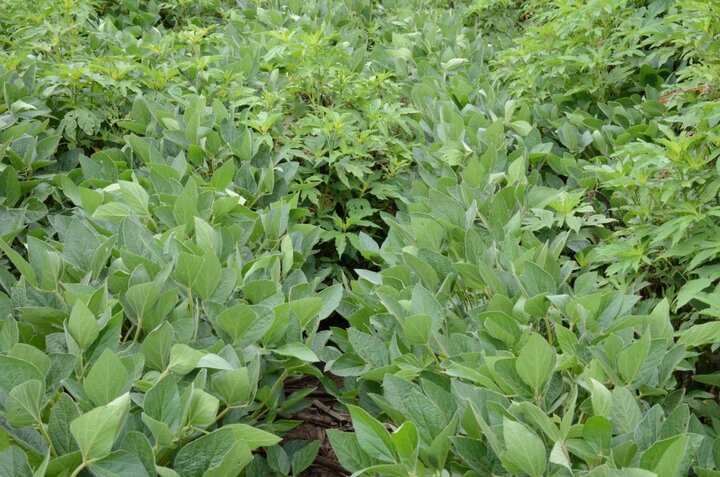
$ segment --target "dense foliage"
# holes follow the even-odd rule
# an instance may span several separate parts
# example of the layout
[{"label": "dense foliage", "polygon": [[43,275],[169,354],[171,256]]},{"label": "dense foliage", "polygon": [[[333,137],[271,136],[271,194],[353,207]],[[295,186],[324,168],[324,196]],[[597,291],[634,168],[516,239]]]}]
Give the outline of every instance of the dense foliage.
[{"label": "dense foliage", "polygon": [[228,476],[363,475],[394,476],[720,476],[720,240],[720,0],[38,0],[0,4],[0,476]]}]

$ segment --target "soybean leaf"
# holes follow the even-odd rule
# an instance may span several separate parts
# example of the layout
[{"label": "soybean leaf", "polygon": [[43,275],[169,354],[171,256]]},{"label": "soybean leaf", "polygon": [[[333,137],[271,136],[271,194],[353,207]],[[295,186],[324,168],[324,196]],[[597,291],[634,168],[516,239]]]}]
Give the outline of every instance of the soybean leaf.
[{"label": "soybean leaf", "polygon": [[45,382],[45,378],[36,367],[24,360],[0,355],[0,387],[4,392],[8,393],[18,385],[28,381],[33,380],[43,383]]},{"label": "soybean leaf", "polygon": [[236,439],[232,430],[227,428],[221,428],[188,443],[178,452],[173,462],[173,466],[181,477],[200,477],[208,475],[231,477],[236,475],[253,459],[248,447],[243,442]]},{"label": "soybean leaf", "polygon": [[28,426],[33,424],[42,423],[42,418],[41,413],[43,397],[45,390],[44,382],[33,379],[16,386],[11,390],[8,396],[6,407],[9,422],[16,427],[21,427]]},{"label": "soybean leaf", "polygon": [[214,391],[220,395],[220,396],[227,405],[234,405],[246,401],[250,396],[251,391],[250,376],[247,368],[244,367],[233,370],[215,374],[212,379],[212,386]]},{"label": "soybean leaf", "polygon": [[368,452],[370,456],[376,459],[387,462],[395,462],[395,456],[394,447],[388,432],[383,425],[364,410],[356,406],[348,405],[348,407],[357,436],[359,445]]},{"label": "soybean leaf", "polygon": [[110,452],[117,436],[126,417],[130,406],[130,398],[128,394],[124,394],[104,406],[97,407],[74,419],[70,424],[70,430],[85,460],[106,457]]},{"label": "soybean leaf", "polygon": [[315,362],[319,361],[317,355],[308,347],[301,343],[289,343],[272,351],[280,355],[296,358],[308,362]]},{"label": "soybean leaf", "polygon": [[32,477],[33,473],[28,462],[27,456],[23,450],[14,445],[10,445],[0,452],[0,474],[9,477]]},{"label": "soybean leaf", "polygon": [[230,429],[234,432],[235,438],[244,442],[251,451],[261,447],[269,447],[279,443],[282,439],[269,432],[244,424],[231,424],[225,427]]},{"label": "soybean leaf", "polygon": [[151,475],[137,456],[124,450],[119,450],[109,454],[101,459],[93,461],[89,467],[96,476],[101,477],[120,477],[128,475],[143,477],[148,477]]},{"label": "soybean leaf", "polygon": [[356,472],[371,466],[377,461],[368,455],[360,444],[357,435],[353,433],[344,432],[334,429],[328,429],[327,435],[335,453],[343,467],[351,471]]},{"label": "soybean leaf", "polygon": [[515,365],[518,374],[525,383],[537,394],[541,392],[547,383],[555,367],[555,353],[553,349],[541,335],[534,333],[529,336],[516,361]]},{"label": "soybean leaf", "polygon": [[406,337],[411,343],[418,344],[425,344],[429,342],[432,331],[432,318],[428,315],[413,315],[406,317],[403,323],[403,331]]},{"label": "soybean leaf", "polygon": [[300,449],[291,454],[291,467],[293,475],[299,475],[313,463],[317,455],[320,448],[320,442],[318,439],[313,441],[309,442]]},{"label": "soybean leaf", "polygon": [[57,401],[53,406],[50,415],[48,423],[48,434],[54,448],[59,455],[69,454],[79,449],[76,442],[70,431],[70,423],[80,415],[80,411],[74,401],[65,393],[61,393]]},{"label": "soybean leaf", "polygon": [[165,322],[151,331],[145,338],[141,346],[141,350],[145,358],[145,363],[152,368],[158,370],[163,370],[167,367],[169,363],[172,344],[174,334],[172,324]]},{"label": "soybean leaf", "polygon": [[67,330],[82,351],[86,349],[96,340],[99,335],[99,329],[97,320],[93,314],[81,300],[77,300],[74,305],[67,323]]},{"label": "soybean leaf", "polygon": [[657,442],[641,455],[640,466],[645,469],[653,471],[660,477],[673,477],[679,475],[686,475],[690,462],[689,456],[685,455],[688,450],[689,437],[686,435],[682,435]]},{"label": "soybean leaf", "polygon": [[88,397],[98,406],[103,405],[108,403],[123,393],[127,391],[126,386],[128,379],[128,372],[121,361],[114,352],[106,348],[95,363],[93,365],[84,382],[84,390]]},{"label": "soybean leaf", "polygon": [[513,472],[523,472],[533,477],[539,477],[543,476],[547,465],[547,458],[545,446],[540,438],[523,424],[504,418],[503,421],[503,433],[505,444],[505,451],[502,456],[503,463],[508,471]]}]

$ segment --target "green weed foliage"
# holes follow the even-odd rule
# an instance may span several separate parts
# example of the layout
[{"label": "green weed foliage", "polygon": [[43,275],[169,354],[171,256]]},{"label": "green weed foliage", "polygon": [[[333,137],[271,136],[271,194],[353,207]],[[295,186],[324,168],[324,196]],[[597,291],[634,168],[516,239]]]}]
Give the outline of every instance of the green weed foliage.
[{"label": "green weed foliage", "polygon": [[[0,3],[0,475],[9,477],[148,476],[174,477],[299,476],[311,468],[356,476],[463,477],[495,475],[629,477],[719,476],[720,472],[720,376],[717,351],[720,335],[720,0],[38,0]],[[336,423],[321,429],[322,441],[300,437],[309,409],[328,411]]]}]

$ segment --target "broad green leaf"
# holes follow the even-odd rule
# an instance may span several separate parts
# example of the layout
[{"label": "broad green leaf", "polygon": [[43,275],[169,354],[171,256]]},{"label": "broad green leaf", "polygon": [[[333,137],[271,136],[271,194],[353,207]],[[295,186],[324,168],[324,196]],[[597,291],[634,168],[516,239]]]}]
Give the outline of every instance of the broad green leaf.
[{"label": "broad green leaf", "polygon": [[172,469],[171,469],[167,467],[160,466],[156,466],[156,468],[155,469],[159,477],[179,477],[180,474],[179,474]]},{"label": "broad green leaf", "polygon": [[691,326],[690,328],[676,332],[679,336],[678,343],[684,345],[688,348],[692,348],[714,343],[720,341],[720,322],[716,321]]},{"label": "broad green leaf", "polygon": [[36,466],[33,473],[33,477],[45,477],[47,474],[47,469],[49,465],[51,455],[48,453],[40,464]]},{"label": "broad green leaf", "polygon": [[685,283],[678,292],[675,305],[675,311],[681,308],[697,296],[698,293],[701,292],[712,285],[713,280],[708,278],[698,278],[700,279],[691,280]]},{"label": "broad green leaf", "polygon": [[82,301],[78,300],[74,305],[67,323],[67,328],[68,332],[81,350],[85,350],[96,340],[99,335],[99,330],[98,323],[94,315]]},{"label": "broad green leaf", "polygon": [[244,442],[251,451],[262,447],[269,447],[279,443],[282,439],[273,434],[263,430],[244,424],[231,424],[224,427],[230,429],[234,432],[235,438]]},{"label": "broad green leaf", "polygon": [[532,333],[522,348],[516,362],[515,366],[518,374],[523,381],[537,394],[541,393],[551,376],[554,370],[556,357],[553,349],[542,336],[536,333]]},{"label": "broad green leaf", "polygon": [[607,455],[610,449],[610,445],[612,437],[612,425],[609,420],[602,416],[592,416],[583,424],[583,438],[585,442],[593,447],[599,455]]},{"label": "broad green leaf", "polygon": [[273,352],[282,356],[286,356],[296,358],[308,362],[316,362],[320,360],[313,351],[302,343],[289,343],[273,350]]},{"label": "broad green leaf", "polygon": [[266,461],[270,468],[281,475],[287,475],[291,473],[291,460],[285,448],[280,446],[275,446],[268,449]]},{"label": "broad green leaf", "polygon": [[159,326],[151,331],[145,338],[141,346],[141,350],[145,358],[145,363],[153,369],[162,371],[168,366],[169,362],[174,333],[173,328],[168,322],[164,322]]},{"label": "broad green leaf", "polygon": [[125,311],[135,322],[142,329],[147,329],[149,323],[147,322],[152,321],[151,316],[155,310],[154,308],[160,296],[160,290],[157,284],[150,282],[136,284],[129,287],[124,297]]},{"label": "broad green leaf", "polygon": [[431,444],[450,422],[444,411],[446,403],[436,403],[419,390],[419,387],[393,374],[386,374],[383,380],[383,386],[385,393],[385,397],[394,408],[403,413],[405,418],[414,422],[421,438],[425,443]]},{"label": "broad green leaf", "polygon": [[665,413],[661,406],[656,404],[643,414],[643,416],[634,433],[634,440],[640,450],[644,451],[660,439],[663,422],[665,419]]},{"label": "broad green leaf", "polygon": [[69,454],[79,449],[76,442],[70,431],[70,423],[75,419],[80,416],[80,412],[74,401],[65,393],[61,393],[57,401],[53,406],[50,415],[48,423],[48,434],[54,448],[59,455]]},{"label": "broad green leaf", "polygon": [[158,382],[146,393],[143,404],[144,406],[144,414],[157,421],[166,424],[171,430],[179,426],[183,413],[179,391],[177,385],[177,378],[172,375],[167,375]]},{"label": "broad green leaf", "polygon": [[15,387],[25,382],[33,380],[44,383],[46,378],[38,371],[37,367],[26,361],[12,357],[0,355],[0,387],[5,393],[9,393]]},{"label": "broad green leaf", "polygon": [[343,288],[339,283],[322,290],[318,295],[322,302],[322,306],[317,315],[319,320],[323,320],[329,316],[340,304],[343,294]]},{"label": "broad green leaf", "polygon": [[219,405],[219,400],[208,393],[200,389],[193,389],[188,410],[186,416],[186,425],[198,428],[208,426],[214,423],[216,418]]},{"label": "broad green leaf", "polygon": [[543,476],[547,465],[547,460],[546,449],[541,439],[524,425],[503,417],[503,433],[506,451],[502,455],[503,463],[508,471],[513,472],[522,472],[534,477],[539,477]]},{"label": "broad green leaf", "polygon": [[430,463],[437,468],[444,468],[445,466],[451,443],[450,436],[451,434],[455,433],[458,420],[456,415],[445,428],[435,436],[431,443],[428,453]]},{"label": "broad green leaf", "polygon": [[432,318],[428,315],[412,315],[405,318],[403,322],[403,332],[410,343],[417,344],[425,344],[429,342],[432,331]]},{"label": "broad green leaf", "polygon": [[354,328],[348,328],[348,335],[349,341],[356,353],[368,363],[374,366],[380,367],[389,364],[389,355],[385,344],[378,338],[372,335],[365,333]]},{"label": "broad green leaf", "polygon": [[299,475],[314,462],[320,448],[320,440],[309,441],[302,449],[293,452],[291,459],[291,467],[293,475]]},{"label": "broad green leaf", "polygon": [[66,233],[63,249],[63,256],[64,260],[79,270],[85,271],[92,270],[93,257],[100,246],[102,242],[101,237],[96,231],[88,222],[75,216],[70,223]]},{"label": "broad green leaf", "polygon": [[18,385],[11,390],[8,396],[6,407],[9,422],[14,426],[19,427],[23,427],[31,425],[35,423],[42,423],[41,406],[45,389],[44,382],[33,379]]},{"label": "broad green leaf", "polygon": [[228,334],[234,343],[248,331],[258,317],[251,306],[244,304],[239,304],[225,310],[217,316],[219,327]]},{"label": "broad green leaf", "polygon": [[106,404],[127,391],[126,386],[128,379],[128,372],[121,361],[114,352],[106,348],[100,356],[100,357],[93,365],[84,381],[84,390],[88,397],[98,406]]},{"label": "broad green leaf", "polygon": [[47,467],[45,477],[65,476],[82,465],[83,459],[82,455],[79,450],[71,453],[52,459]]},{"label": "broad green leaf", "polygon": [[213,251],[216,255],[222,252],[222,235],[212,227],[212,226],[202,219],[198,217],[194,217],[195,240],[198,246],[203,250]]},{"label": "broad green leaf", "polygon": [[612,400],[611,393],[605,386],[594,379],[591,378],[591,400],[594,416],[608,416],[612,405]]},{"label": "broad green leaf", "polygon": [[52,364],[51,359],[44,353],[36,347],[22,343],[17,343],[8,351],[8,356],[26,361],[36,367],[42,375],[47,376]]},{"label": "broad green leaf", "polygon": [[200,268],[194,271],[197,275],[192,287],[195,292],[204,300],[209,299],[219,284],[222,276],[222,267],[214,251],[208,250],[203,256]]},{"label": "broad green leaf", "polygon": [[549,462],[562,466],[570,470],[572,470],[570,459],[568,451],[564,445],[562,441],[557,441],[554,445],[549,457]]},{"label": "broad green leaf", "polygon": [[406,421],[394,432],[390,436],[393,445],[401,461],[406,464],[411,468],[414,466],[418,456],[419,444],[419,436],[416,428],[412,421]]},{"label": "broad green leaf", "polygon": [[639,423],[641,419],[641,411],[632,392],[627,387],[615,387],[611,393],[612,400],[611,413],[611,420],[617,434],[626,433],[633,433],[636,427]]},{"label": "broad green leaf", "polygon": [[431,316],[435,324],[433,328],[438,328],[444,317],[444,310],[442,306],[435,297],[428,290],[421,286],[418,285],[413,288],[412,297],[412,312],[415,314],[423,314]]},{"label": "broad green leaf", "polygon": [[647,357],[650,346],[650,338],[649,334],[644,334],[640,339],[624,349],[618,354],[617,361],[617,367],[626,384],[631,384]]},{"label": "broad green leaf", "polygon": [[656,443],[641,455],[640,466],[645,469],[655,472],[660,477],[675,477],[681,475],[687,475],[687,471],[691,461],[689,456],[687,456],[689,439],[687,435],[682,435],[660,441]]},{"label": "broad green leaf", "polygon": [[236,168],[233,160],[227,160],[222,166],[218,168],[212,176],[211,184],[216,190],[223,191],[228,187],[235,177]]},{"label": "broad green leaf", "polygon": [[372,457],[381,461],[390,462],[395,462],[395,457],[394,447],[388,432],[383,425],[363,409],[356,406],[348,405],[348,409],[350,413],[359,444]]},{"label": "broad green leaf", "polygon": [[473,288],[477,289],[488,288],[498,295],[507,295],[507,288],[505,284],[499,277],[497,272],[484,263],[481,262],[476,264],[462,263],[455,263],[453,266],[460,274],[465,281]]},{"label": "broad green leaf", "polygon": [[107,456],[110,452],[117,436],[126,417],[130,406],[130,399],[129,394],[124,394],[106,405],[95,408],[73,420],[70,425],[70,430],[78,445],[85,460],[101,458]]},{"label": "broad green leaf", "polygon": [[359,477],[366,474],[375,475],[380,475],[390,477],[405,477],[408,475],[408,471],[406,467],[400,464],[378,464],[354,473],[349,477]]},{"label": "broad green leaf", "polygon": [[141,416],[141,420],[149,431],[155,443],[160,446],[167,447],[171,446],[176,437],[177,429],[172,429],[169,425],[164,422],[159,421],[143,413]]},{"label": "broad green leaf", "polygon": [[489,335],[505,343],[509,346],[513,346],[521,338],[521,331],[515,319],[507,313],[497,310],[484,312],[479,314],[479,319],[483,320],[483,324]]},{"label": "broad green leaf", "polygon": [[4,197],[4,204],[9,207],[13,207],[20,198],[21,196],[21,188],[16,169],[12,165],[4,168],[0,175],[0,192]]},{"label": "broad green leaf", "polygon": [[540,430],[552,441],[557,441],[561,440],[561,433],[557,426],[545,412],[537,406],[527,401],[523,401],[517,405],[518,409],[525,415],[529,422],[534,425],[534,428]]},{"label": "broad green leaf", "polygon": [[32,477],[33,473],[28,462],[27,456],[23,450],[13,444],[0,451],[0,475],[8,477]]},{"label": "broad green leaf", "polygon": [[327,430],[327,436],[338,459],[344,468],[354,472],[367,468],[377,462],[369,456],[361,446],[355,433],[344,432],[334,429]]},{"label": "broad green leaf", "polygon": [[257,304],[261,302],[265,299],[277,293],[278,288],[278,284],[271,280],[254,280],[246,283],[242,288],[243,294],[250,303]]},{"label": "broad green leaf", "polygon": [[9,299],[4,294],[0,294],[0,312],[6,318],[0,318],[0,352],[8,352],[14,345],[18,343],[19,337],[19,330],[17,322],[12,316],[12,306]]},{"label": "broad green leaf", "polygon": [[120,180],[118,183],[123,202],[129,206],[134,213],[140,216],[147,215],[148,213],[149,196],[146,190],[139,183]]},{"label": "broad green leaf", "polygon": [[295,300],[289,302],[290,309],[298,316],[301,325],[304,327],[308,326],[311,320],[317,316],[317,315],[323,307],[323,300],[318,297],[309,297]]},{"label": "broad green leaf", "polygon": [[145,467],[138,457],[124,450],[118,450],[98,460],[92,462],[89,467],[95,476],[102,477],[121,477],[125,476],[150,477],[150,475]]},{"label": "broad green leaf", "polygon": [[175,275],[179,284],[187,288],[193,289],[195,284],[198,279],[198,272],[203,265],[204,261],[203,257],[183,252],[179,254],[175,266]]},{"label": "broad green leaf", "polygon": [[37,286],[37,277],[31,265],[5,241],[0,237],[0,251],[1,249],[29,284]]},{"label": "broad green leaf", "polygon": [[176,455],[173,466],[181,477],[195,477],[212,476],[235,477],[252,459],[251,452],[245,443],[236,439],[233,430],[226,428],[221,428],[188,443]]},{"label": "broad green leaf", "polygon": [[213,389],[223,400],[228,405],[235,405],[246,401],[250,398],[251,391],[250,376],[247,368],[244,367],[221,373],[214,374],[212,380],[212,385]]},{"label": "broad green leaf", "polygon": [[187,374],[196,368],[199,361],[203,354],[202,352],[194,349],[187,345],[180,343],[176,343],[171,347],[170,358],[168,368],[176,374],[182,376]]},{"label": "broad green leaf", "polygon": [[198,361],[196,367],[199,368],[204,368],[222,370],[232,370],[233,366],[228,363],[225,359],[218,355],[213,353],[207,353],[202,356]]},{"label": "broad green leaf", "polygon": [[119,449],[127,452],[135,456],[142,464],[148,475],[153,475],[155,471],[155,456],[151,445],[146,436],[138,431],[131,431],[125,435],[119,448]]},{"label": "broad green leaf", "polygon": [[664,338],[668,339],[672,338],[674,331],[670,318],[670,307],[667,298],[663,298],[654,308],[650,315],[651,320],[648,327],[652,339]]},{"label": "broad green leaf", "polygon": [[553,294],[557,292],[557,285],[551,275],[535,263],[531,262],[525,262],[522,274],[522,281],[528,293],[528,297],[532,297],[543,294]]}]

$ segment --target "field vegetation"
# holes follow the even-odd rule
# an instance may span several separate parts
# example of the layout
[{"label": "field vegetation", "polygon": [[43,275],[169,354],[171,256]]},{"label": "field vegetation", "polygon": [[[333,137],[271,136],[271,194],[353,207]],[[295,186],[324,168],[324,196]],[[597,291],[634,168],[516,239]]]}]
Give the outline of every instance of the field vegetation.
[{"label": "field vegetation", "polygon": [[9,477],[470,476],[720,477],[720,0],[0,0],[0,475]]}]

